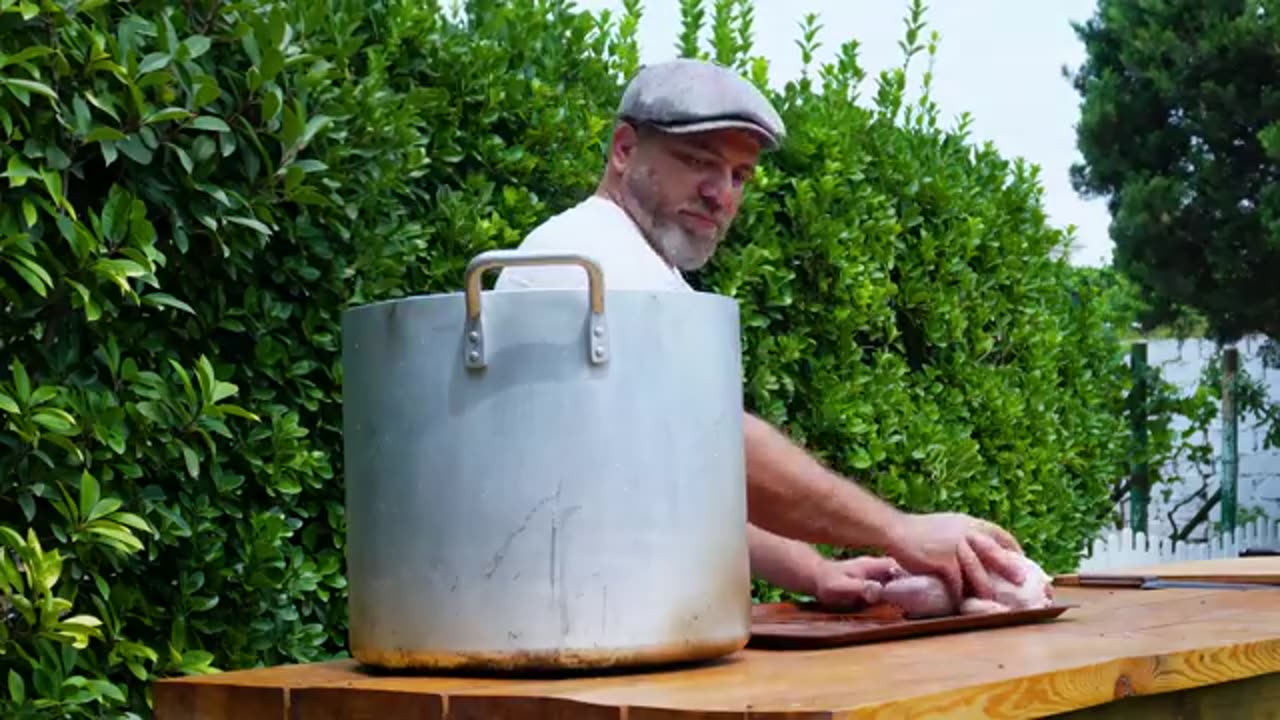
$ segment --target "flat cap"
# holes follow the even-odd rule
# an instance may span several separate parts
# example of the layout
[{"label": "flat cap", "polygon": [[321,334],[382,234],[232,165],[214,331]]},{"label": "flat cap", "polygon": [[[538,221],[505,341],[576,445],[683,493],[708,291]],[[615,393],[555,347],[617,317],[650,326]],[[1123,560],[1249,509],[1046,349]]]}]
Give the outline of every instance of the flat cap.
[{"label": "flat cap", "polygon": [[618,109],[620,119],[651,125],[670,133],[690,133],[726,128],[742,128],[758,134],[767,149],[776,149],[785,138],[785,126],[780,116],[762,92],[746,79],[729,69],[714,63],[693,59],[681,58],[643,67],[630,82],[625,90]]}]

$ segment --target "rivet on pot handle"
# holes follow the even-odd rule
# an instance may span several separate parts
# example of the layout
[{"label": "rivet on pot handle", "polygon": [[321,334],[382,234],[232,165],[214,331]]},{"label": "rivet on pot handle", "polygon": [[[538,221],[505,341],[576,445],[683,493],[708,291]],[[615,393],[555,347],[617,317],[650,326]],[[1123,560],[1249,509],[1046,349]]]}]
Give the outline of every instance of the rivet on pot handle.
[{"label": "rivet on pot handle", "polygon": [[587,341],[589,361],[593,364],[602,364],[608,360],[608,347],[604,311],[604,279],[602,269],[597,261],[587,256],[570,253],[541,253],[513,250],[492,250],[477,255],[469,263],[465,273],[466,342],[464,347],[466,367],[481,368],[487,366],[480,304],[481,298],[481,278],[486,271],[507,266],[557,265],[566,264],[578,265],[587,272],[590,309]]}]

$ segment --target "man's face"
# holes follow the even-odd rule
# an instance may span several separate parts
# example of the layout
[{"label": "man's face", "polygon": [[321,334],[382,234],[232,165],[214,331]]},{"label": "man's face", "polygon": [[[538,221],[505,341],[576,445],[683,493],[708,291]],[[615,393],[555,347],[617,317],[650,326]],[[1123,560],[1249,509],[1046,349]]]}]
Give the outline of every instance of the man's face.
[{"label": "man's face", "polygon": [[755,136],[745,131],[729,129],[693,134],[667,134],[648,130],[639,132],[623,124],[615,135],[611,162],[621,171],[623,203],[658,252],[672,264],[684,270],[694,270],[705,264],[725,235],[741,204],[746,184],[754,172],[761,147]]}]

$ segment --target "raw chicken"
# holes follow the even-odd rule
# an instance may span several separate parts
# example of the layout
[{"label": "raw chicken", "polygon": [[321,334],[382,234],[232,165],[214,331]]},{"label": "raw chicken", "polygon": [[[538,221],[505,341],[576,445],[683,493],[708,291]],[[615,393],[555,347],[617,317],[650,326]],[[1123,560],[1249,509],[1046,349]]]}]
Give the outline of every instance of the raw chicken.
[{"label": "raw chicken", "polygon": [[886,582],[880,594],[880,601],[901,608],[907,618],[925,618],[964,614],[980,614],[1049,607],[1053,601],[1052,578],[1034,561],[1022,555],[1017,555],[1027,571],[1025,581],[1018,586],[997,574],[992,574],[994,599],[966,598],[957,608],[951,599],[943,582],[937,577],[925,575],[899,577]]}]

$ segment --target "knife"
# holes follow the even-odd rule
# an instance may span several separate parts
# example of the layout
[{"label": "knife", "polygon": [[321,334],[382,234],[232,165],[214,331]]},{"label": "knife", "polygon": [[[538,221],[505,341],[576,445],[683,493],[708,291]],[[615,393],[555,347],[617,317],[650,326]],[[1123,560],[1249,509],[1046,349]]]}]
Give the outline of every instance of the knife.
[{"label": "knife", "polygon": [[1145,575],[1128,575],[1101,576],[1081,575],[1078,582],[1082,587],[1115,587],[1139,589],[1172,589],[1181,588],[1204,589],[1235,589],[1246,590],[1269,589],[1280,589],[1280,585],[1274,584],[1242,583],[1189,580],[1163,580],[1156,576]]},{"label": "knife", "polygon": [[1185,588],[1210,589],[1267,590],[1280,590],[1280,585],[1253,583],[1241,583],[1198,581],[1184,581],[1151,579],[1144,582],[1140,585],[1140,589],[1162,589]]}]

